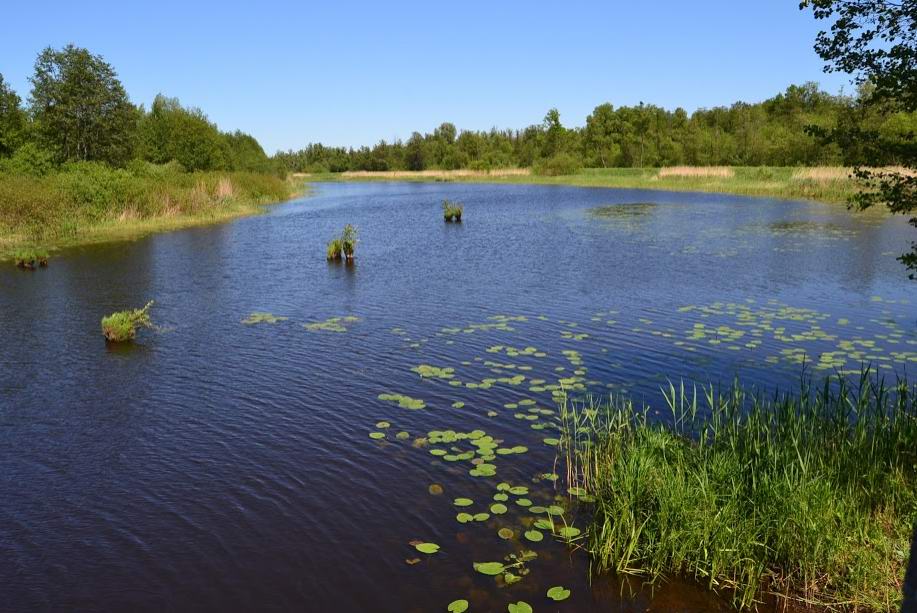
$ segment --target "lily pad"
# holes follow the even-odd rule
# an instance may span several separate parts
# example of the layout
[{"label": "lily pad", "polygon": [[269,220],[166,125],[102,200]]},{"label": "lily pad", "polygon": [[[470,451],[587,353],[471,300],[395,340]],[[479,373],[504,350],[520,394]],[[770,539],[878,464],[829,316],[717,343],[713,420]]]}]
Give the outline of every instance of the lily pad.
[{"label": "lily pad", "polygon": [[500,562],[477,562],[472,564],[476,572],[486,575],[493,576],[501,574],[505,570],[505,566]]},{"label": "lily pad", "polygon": [[498,536],[502,539],[507,540],[513,538],[514,534],[513,530],[509,528],[503,527],[498,530]]},{"label": "lily pad", "polygon": [[463,613],[468,610],[469,606],[469,602],[463,599],[459,599],[452,602],[447,606],[447,611],[451,613]]},{"label": "lily pad", "polygon": [[473,504],[473,500],[466,498],[456,498],[453,502],[454,505],[458,507],[465,507],[469,506]]},{"label": "lily pad", "polygon": [[384,439],[386,435],[382,432],[370,432],[369,435],[370,438],[376,440]]},{"label": "lily pad", "polygon": [[433,554],[439,551],[440,547],[434,543],[420,543],[415,545],[416,550],[422,553],[429,554]]},{"label": "lily pad", "polygon": [[536,530],[529,530],[524,533],[526,539],[532,542],[539,542],[543,540],[544,536],[540,531]]},{"label": "lily pad", "polygon": [[571,591],[561,586],[555,586],[547,589],[547,597],[555,601],[563,601],[570,597]]},{"label": "lily pad", "polygon": [[499,515],[499,514],[503,514],[507,512],[507,507],[501,503],[496,503],[491,505],[490,509],[492,513]]},{"label": "lily pad", "polygon": [[517,601],[519,602],[509,604],[507,609],[509,613],[533,613],[532,607],[527,603],[523,601]]}]

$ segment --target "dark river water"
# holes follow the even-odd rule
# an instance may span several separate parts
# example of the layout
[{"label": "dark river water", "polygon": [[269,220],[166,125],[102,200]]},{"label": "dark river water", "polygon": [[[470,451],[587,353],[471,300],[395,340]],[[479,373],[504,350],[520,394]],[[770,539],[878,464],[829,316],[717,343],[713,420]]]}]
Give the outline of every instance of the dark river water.
[{"label": "dark river water", "polygon": [[[540,543],[522,536],[547,516],[584,529],[582,513],[569,503],[555,457],[554,394],[560,385],[575,395],[621,393],[660,409],[660,384],[681,379],[726,384],[736,377],[763,390],[796,387],[802,374],[854,373],[867,361],[888,377],[917,369],[917,291],[894,256],[907,249],[912,232],[902,219],[849,214],[843,207],[718,195],[535,186],[432,184],[318,184],[311,196],[273,207],[266,215],[124,243],[90,246],[57,253],[48,269],[27,273],[3,265],[0,282],[0,611],[444,611],[452,600],[468,599],[472,611],[504,611],[510,602],[526,601],[537,611],[696,611],[726,608],[721,600],[688,583],[671,582],[652,591],[605,576],[589,577],[587,556],[543,531]],[[144,331],[131,348],[106,347],[98,323],[104,314],[152,301],[157,331]],[[347,222],[359,229],[356,265],[327,264],[324,246]],[[522,581],[509,585],[472,567],[526,550],[538,555],[513,568]],[[465,222],[445,225],[439,211],[443,197],[465,203]],[[572,590],[569,599],[555,604],[544,595],[554,585]],[[273,323],[241,323],[256,311],[287,318]],[[417,541],[440,546],[432,555],[415,550]]]}]

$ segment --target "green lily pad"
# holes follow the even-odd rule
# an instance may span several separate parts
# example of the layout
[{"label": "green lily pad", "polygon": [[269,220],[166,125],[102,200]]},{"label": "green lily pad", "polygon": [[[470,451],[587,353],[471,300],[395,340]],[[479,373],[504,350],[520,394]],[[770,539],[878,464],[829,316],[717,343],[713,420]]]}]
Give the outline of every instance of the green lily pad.
[{"label": "green lily pad", "polygon": [[524,533],[526,539],[532,542],[539,542],[543,540],[544,536],[540,531],[536,530],[529,530]]},{"label": "green lily pad", "polygon": [[505,566],[500,562],[479,562],[473,563],[474,570],[484,575],[495,576],[504,572]]},{"label": "green lily pad", "polygon": [[507,609],[509,613],[533,613],[532,607],[527,603],[523,601],[517,601],[519,602],[509,604]]},{"label": "green lily pad", "polygon": [[454,506],[461,507],[465,507],[469,506],[473,504],[473,500],[466,498],[456,498],[453,502]]},{"label": "green lily pad", "polygon": [[470,522],[474,520],[474,516],[468,513],[463,512],[456,514],[456,520],[460,523],[466,523]]},{"label": "green lily pad", "polygon": [[498,536],[503,539],[506,540],[513,538],[514,534],[513,530],[508,528],[504,527],[498,530]]},{"label": "green lily pad", "polygon": [[517,496],[524,495],[528,494],[528,488],[524,486],[515,486],[508,489],[509,493]]},{"label": "green lily pad", "polygon": [[559,530],[558,534],[564,538],[569,539],[575,538],[581,534],[581,530],[573,526],[566,526]]},{"label": "green lily pad", "polygon": [[547,597],[555,601],[561,601],[565,600],[570,597],[571,591],[568,589],[566,589],[561,586],[555,586],[548,589],[546,593]]},{"label": "green lily pad", "polygon": [[369,435],[370,438],[376,440],[383,439],[385,438],[385,434],[381,432],[370,432]]},{"label": "green lily pad", "polygon": [[436,553],[440,548],[438,544],[432,543],[420,543],[414,546],[416,550],[422,553],[428,554],[432,554]]},{"label": "green lily pad", "polygon": [[507,507],[501,503],[496,503],[491,505],[490,509],[492,513],[499,515],[499,514],[503,514],[507,512]]},{"label": "green lily pad", "polygon": [[447,606],[447,611],[451,613],[463,613],[468,610],[469,606],[469,602],[463,599],[459,599],[452,602]]},{"label": "green lily pad", "polygon": [[499,492],[495,494],[494,493],[493,500],[500,502],[504,502],[508,500],[509,496],[506,494]]},{"label": "green lily pad", "polygon": [[389,422],[385,421],[381,421],[377,423],[375,427],[381,429],[385,429],[389,428],[391,424]]},{"label": "green lily pad", "polygon": [[491,515],[485,512],[481,512],[476,514],[473,517],[474,521],[483,522],[481,521],[486,521],[490,516]]},{"label": "green lily pad", "polygon": [[526,507],[530,507],[532,504],[531,500],[530,500],[526,498],[520,498],[516,500],[516,504],[520,506]]}]

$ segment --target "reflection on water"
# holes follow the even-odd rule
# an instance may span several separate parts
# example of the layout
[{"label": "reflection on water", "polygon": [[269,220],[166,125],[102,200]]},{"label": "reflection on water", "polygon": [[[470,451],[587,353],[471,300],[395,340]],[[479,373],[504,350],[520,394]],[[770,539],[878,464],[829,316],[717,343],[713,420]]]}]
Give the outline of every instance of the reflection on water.
[{"label": "reflection on water", "polygon": [[[475,610],[504,610],[509,602],[526,601],[537,610],[726,610],[724,602],[692,584],[673,582],[653,591],[609,577],[588,578],[588,559],[577,546],[589,507],[567,491],[555,459],[557,399],[565,392],[577,395],[622,391],[658,407],[660,384],[671,378],[728,384],[734,376],[765,389],[795,385],[804,366],[810,373],[854,372],[866,361],[892,376],[914,369],[917,356],[913,290],[893,256],[908,247],[908,228],[902,220],[855,217],[840,207],[715,195],[525,186],[376,184],[319,186],[316,196],[276,207],[269,215],[130,242],[70,249],[39,274],[0,270],[0,544],[0,597],[5,609],[429,611],[466,598]],[[146,333],[139,345],[123,351],[107,350],[98,328],[102,315],[151,300],[161,333]],[[327,265],[325,241],[349,221],[361,230],[356,266]],[[466,204],[462,225],[443,223],[439,204],[445,198]],[[556,586],[571,590],[569,598],[554,604],[545,591]],[[496,563],[501,572],[489,576],[474,564]],[[435,544],[435,554],[418,551],[416,543]]]}]

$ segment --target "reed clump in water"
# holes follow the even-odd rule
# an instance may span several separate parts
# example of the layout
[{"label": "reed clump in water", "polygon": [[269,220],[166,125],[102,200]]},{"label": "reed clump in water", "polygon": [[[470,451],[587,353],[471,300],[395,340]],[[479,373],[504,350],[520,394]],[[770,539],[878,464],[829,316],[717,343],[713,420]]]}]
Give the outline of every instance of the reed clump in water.
[{"label": "reed clump in water", "polygon": [[106,341],[118,343],[132,341],[136,337],[137,329],[143,327],[149,328],[153,327],[149,312],[154,302],[150,301],[143,308],[116,312],[108,316],[102,318],[101,323],[102,331]]},{"label": "reed clump in water", "polygon": [[790,600],[854,610],[898,610],[911,530],[917,514],[917,387],[900,381],[892,388],[864,373],[856,387],[842,379],[829,380],[816,392],[805,385],[798,395],[778,395],[768,399],[746,392],[737,384],[723,393],[671,386],[665,391],[671,422],[656,423],[624,397],[578,406],[564,402],[562,447],[571,486],[583,487],[597,501],[588,544],[595,562],[603,569],[656,581],[668,575],[687,575],[731,596],[739,608],[752,608],[766,592]]},{"label": "reed clump in water", "polygon": [[357,242],[357,230],[353,225],[347,224],[344,228],[340,237],[335,238],[330,241],[327,246],[326,253],[327,260],[332,261],[341,260],[343,257],[348,262],[352,262],[355,257],[355,246]]},{"label": "reed clump in water", "polygon": [[449,200],[443,200],[442,207],[445,222],[461,222],[463,213],[464,207],[461,203],[453,202]]}]

